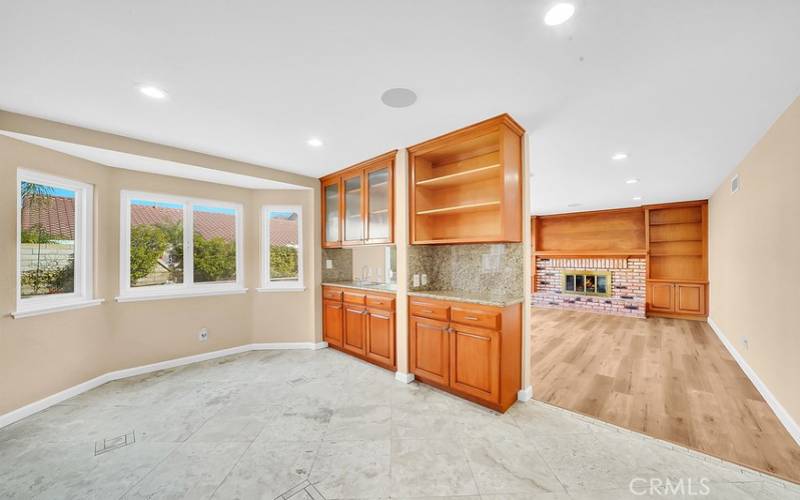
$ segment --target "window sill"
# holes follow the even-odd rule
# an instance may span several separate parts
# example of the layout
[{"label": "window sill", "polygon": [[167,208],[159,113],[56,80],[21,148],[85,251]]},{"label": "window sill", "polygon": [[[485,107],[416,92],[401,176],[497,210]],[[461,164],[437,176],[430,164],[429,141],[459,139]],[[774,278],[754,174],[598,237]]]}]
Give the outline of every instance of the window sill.
[{"label": "window sill", "polygon": [[260,293],[264,293],[287,292],[302,292],[307,289],[303,286],[299,286],[295,287],[265,287],[257,288],[256,291]]},{"label": "window sill", "polygon": [[35,316],[59,312],[90,307],[99,305],[104,302],[104,299],[93,299],[91,300],[84,300],[39,308],[12,312],[11,315],[14,319],[18,319]]},{"label": "window sill", "polygon": [[162,300],[202,297],[242,294],[247,292],[248,288],[236,288],[234,289],[204,290],[186,291],[167,293],[156,293],[140,294],[122,295],[115,298],[118,303]]}]

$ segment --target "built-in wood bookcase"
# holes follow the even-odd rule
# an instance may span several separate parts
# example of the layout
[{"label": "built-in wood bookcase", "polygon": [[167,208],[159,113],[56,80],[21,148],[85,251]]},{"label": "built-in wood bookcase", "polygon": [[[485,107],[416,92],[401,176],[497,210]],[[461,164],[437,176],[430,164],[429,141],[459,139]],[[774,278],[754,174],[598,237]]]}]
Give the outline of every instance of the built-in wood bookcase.
[{"label": "built-in wood bookcase", "polygon": [[523,130],[509,115],[505,114],[409,148],[411,244],[494,242],[520,242],[522,234],[522,194],[521,163]]},{"label": "built-in wood bookcase", "polygon": [[648,314],[702,319],[707,316],[708,278],[707,247],[708,220],[707,211],[707,200],[699,201],[645,206],[647,253],[647,302]]}]

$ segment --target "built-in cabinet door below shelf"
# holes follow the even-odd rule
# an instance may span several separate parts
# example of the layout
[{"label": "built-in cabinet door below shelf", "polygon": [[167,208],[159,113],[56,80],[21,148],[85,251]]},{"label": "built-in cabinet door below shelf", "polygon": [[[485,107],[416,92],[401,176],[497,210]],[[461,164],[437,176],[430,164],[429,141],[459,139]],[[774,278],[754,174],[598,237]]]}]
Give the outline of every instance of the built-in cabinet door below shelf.
[{"label": "built-in cabinet door below shelf", "polygon": [[330,345],[338,347],[342,347],[343,315],[343,306],[342,302],[324,300],[323,305],[323,312],[324,340]]},{"label": "built-in cabinet door below shelf", "polygon": [[674,312],[674,298],[673,283],[667,283],[655,282],[649,284],[649,306],[650,310],[658,312]]},{"label": "built-in cabinet door below shelf", "polygon": [[706,314],[705,303],[705,286],[701,284],[693,284],[675,283],[675,311],[680,314],[689,314],[702,315]]},{"label": "built-in cabinet door below shelf", "polygon": [[392,167],[387,165],[375,167],[365,170],[365,180],[367,189],[366,200],[366,243],[386,243],[392,241],[392,195],[393,191],[392,180]]},{"label": "built-in cabinet door below shelf", "polygon": [[365,307],[352,305],[344,303],[344,314],[343,349],[362,356],[365,355],[366,332],[367,324],[367,312]]},{"label": "built-in cabinet door below shelf", "polygon": [[343,195],[343,219],[344,233],[342,239],[342,244],[347,245],[362,244],[365,238],[364,233],[364,207],[363,172],[360,171],[352,175],[342,177]]},{"label": "built-in cabinet door below shelf", "polygon": [[395,333],[394,335],[395,315],[393,312],[373,309],[369,309],[367,316],[367,335],[365,352],[367,358],[384,365],[391,366],[395,366]]},{"label": "built-in cabinet door below shelf", "polygon": [[500,400],[500,332],[486,329],[464,326],[453,323],[450,332],[450,383],[452,388],[467,395],[481,399],[489,403],[498,404]]},{"label": "built-in cabinet door below shelf", "polygon": [[450,325],[446,322],[421,318],[411,316],[409,324],[410,360],[410,368],[411,372],[423,379],[444,386],[449,386],[450,370],[450,358],[449,351],[450,347],[448,329]]}]

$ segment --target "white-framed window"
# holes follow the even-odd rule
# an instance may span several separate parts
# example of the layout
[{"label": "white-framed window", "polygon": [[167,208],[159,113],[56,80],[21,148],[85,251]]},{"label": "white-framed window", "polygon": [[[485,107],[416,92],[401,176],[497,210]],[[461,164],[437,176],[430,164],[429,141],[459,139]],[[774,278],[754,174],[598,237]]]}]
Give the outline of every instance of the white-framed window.
[{"label": "white-framed window", "polygon": [[121,191],[120,296],[116,299],[120,302],[185,296],[244,293],[243,236],[243,210],[240,204],[169,195],[128,191]]},{"label": "white-framed window", "polygon": [[16,318],[37,314],[99,304],[100,300],[94,300],[93,263],[93,185],[29,170],[17,169],[17,261],[16,310],[12,315]]},{"label": "white-framed window", "polygon": [[261,279],[261,287],[258,291],[287,291],[304,290],[303,267],[302,220],[302,208],[298,205],[281,206],[275,205],[262,206],[261,225],[262,238]]}]

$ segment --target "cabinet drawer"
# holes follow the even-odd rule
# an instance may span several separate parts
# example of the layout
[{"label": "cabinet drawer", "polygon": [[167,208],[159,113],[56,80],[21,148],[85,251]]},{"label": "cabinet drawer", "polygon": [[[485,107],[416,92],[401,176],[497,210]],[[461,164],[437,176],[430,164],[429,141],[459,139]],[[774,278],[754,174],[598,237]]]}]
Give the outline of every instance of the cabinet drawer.
[{"label": "cabinet drawer", "polygon": [[451,318],[452,322],[498,330],[501,328],[501,313],[497,311],[482,309],[469,308],[453,306],[451,309]]},{"label": "cabinet drawer", "polygon": [[334,288],[323,287],[323,298],[327,300],[342,301],[342,290]]},{"label": "cabinet drawer", "polygon": [[366,305],[369,307],[380,308],[378,309],[395,310],[395,298],[386,296],[374,295],[366,295]]},{"label": "cabinet drawer", "polygon": [[414,299],[412,299],[409,306],[411,315],[415,316],[444,321],[449,321],[449,306],[442,304]]},{"label": "cabinet drawer", "polygon": [[366,296],[364,293],[352,292],[347,291],[343,293],[343,301],[346,303],[364,305],[366,302]]}]

